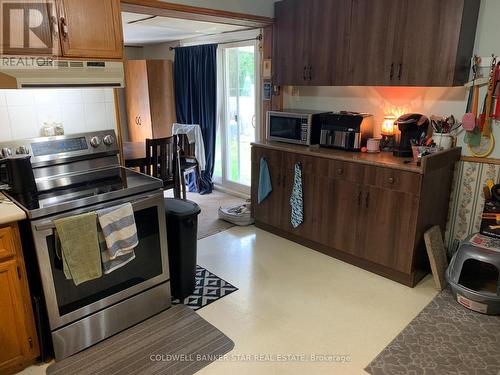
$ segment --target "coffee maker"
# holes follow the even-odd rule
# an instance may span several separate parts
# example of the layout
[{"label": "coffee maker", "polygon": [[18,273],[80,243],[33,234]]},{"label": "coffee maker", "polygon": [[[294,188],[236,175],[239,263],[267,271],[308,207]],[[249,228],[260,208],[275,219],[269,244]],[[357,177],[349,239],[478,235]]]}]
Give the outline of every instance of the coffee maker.
[{"label": "coffee maker", "polygon": [[395,135],[395,142],[396,144],[394,148],[393,155],[399,157],[412,157],[412,141],[418,141],[423,133],[427,134],[430,122],[428,118],[424,115],[416,113],[412,113],[408,114],[405,114],[399,117],[395,122],[400,132]]}]

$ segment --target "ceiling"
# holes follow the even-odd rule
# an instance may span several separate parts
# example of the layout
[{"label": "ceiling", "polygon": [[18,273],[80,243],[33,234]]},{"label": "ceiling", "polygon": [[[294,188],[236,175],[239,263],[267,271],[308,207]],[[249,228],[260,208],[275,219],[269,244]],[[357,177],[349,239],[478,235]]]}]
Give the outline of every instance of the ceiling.
[{"label": "ceiling", "polygon": [[209,35],[245,29],[245,26],[239,26],[190,20],[156,16],[154,17],[146,15],[126,12],[122,12],[122,19],[125,45],[142,45],[176,41],[189,38],[205,35]]}]

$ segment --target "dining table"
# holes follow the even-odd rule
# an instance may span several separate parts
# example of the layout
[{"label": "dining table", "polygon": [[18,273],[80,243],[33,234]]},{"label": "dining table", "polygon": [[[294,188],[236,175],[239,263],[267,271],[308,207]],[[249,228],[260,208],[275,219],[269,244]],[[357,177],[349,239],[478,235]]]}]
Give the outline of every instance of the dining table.
[{"label": "dining table", "polygon": [[127,141],[123,143],[123,157],[126,167],[131,168],[139,168],[143,173],[146,168],[146,156],[145,141]]}]

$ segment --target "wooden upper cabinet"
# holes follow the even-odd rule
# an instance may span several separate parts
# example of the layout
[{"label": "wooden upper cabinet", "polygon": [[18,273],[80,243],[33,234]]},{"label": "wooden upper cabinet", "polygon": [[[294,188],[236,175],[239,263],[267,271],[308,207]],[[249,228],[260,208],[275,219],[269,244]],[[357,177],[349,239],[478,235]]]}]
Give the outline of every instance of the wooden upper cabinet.
[{"label": "wooden upper cabinet", "polygon": [[[27,2],[6,2],[2,3],[3,18],[2,20],[3,34],[0,43],[2,54],[9,55],[41,55],[58,56],[60,53],[60,44],[58,30],[58,20],[56,7],[54,1],[46,0],[47,1]],[[25,21],[25,17],[30,14],[30,26]]]},{"label": "wooden upper cabinet", "polygon": [[307,78],[306,73],[309,59],[307,55],[308,51],[308,40],[310,33],[310,23],[308,20],[308,16],[310,9],[308,2],[301,0],[287,0],[276,3],[275,11],[276,13],[274,53],[275,62],[276,63],[274,80],[280,84],[301,85],[307,84]]},{"label": "wooden upper cabinet", "polygon": [[393,85],[397,83],[399,65],[402,52],[399,43],[401,31],[399,25],[404,10],[405,0],[353,0],[352,4],[351,33],[349,52],[349,75],[348,84],[353,85]]},{"label": "wooden upper cabinet", "polygon": [[415,86],[459,86],[467,81],[473,49],[480,2],[475,0],[283,0],[275,4],[275,42],[274,49],[275,71],[274,82],[280,85],[310,85]]},{"label": "wooden upper cabinet", "polygon": [[[476,0],[405,0],[408,2],[405,23],[407,27],[404,34],[403,51],[400,76],[402,85],[441,86],[449,86],[460,85],[467,81],[472,53],[480,2]],[[416,28],[409,25],[421,25]]]},{"label": "wooden upper cabinet", "polygon": [[[284,85],[336,85],[347,84],[347,74],[349,35],[351,7],[351,0],[285,0],[275,4],[275,32],[274,55],[276,67],[274,79],[276,83]],[[343,71],[345,74],[336,74]]]},{"label": "wooden upper cabinet", "polygon": [[351,7],[352,0],[313,0],[305,2],[310,9],[312,22],[310,30],[310,35],[306,47],[308,63],[308,69],[306,73],[309,85],[346,85],[348,81],[349,50]]},{"label": "wooden upper cabinet", "polygon": [[125,92],[129,137],[131,141],[143,141],[147,138],[158,138],[167,137],[172,135],[172,126],[176,121],[173,81],[173,70],[172,61],[161,59],[156,60],[125,60],[125,79],[126,83]]},{"label": "wooden upper cabinet", "polygon": [[120,0],[58,0],[59,24],[62,52],[65,57],[94,58],[107,58],[111,59],[123,57],[123,41],[120,8]]},{"label": "wooden upper cabinet", "polygon": [[149,89],[148,85],[146,60],[126,60],[125,65],[125,81],[126,85],[125,92],[128,126],[129,136],[131,141],[143,141],[147,138],[153,138],[151,122]]}]

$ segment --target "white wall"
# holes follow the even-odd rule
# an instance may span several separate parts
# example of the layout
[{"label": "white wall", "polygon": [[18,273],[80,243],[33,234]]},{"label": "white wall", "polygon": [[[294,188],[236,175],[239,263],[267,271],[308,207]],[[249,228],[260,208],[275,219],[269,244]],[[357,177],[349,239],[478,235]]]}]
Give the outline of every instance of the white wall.
[{"label": "white wall", "polygon": [[262,16],[273,17],[274,13],[274,0],[161,0],[163,1],[173,3],[177,3],[185,5],[222,10],[240,13],[244,13],[258,15]]},{"label": "white wall", "polygon": [[116,124],[113,91],[107,88],[85,89],[33,89],[11,90],[0,90],[0,141],[29,138],[40,136],[40,130],[44,122],[61,122],[67,134],[96,130],[111,129],[116,129]]},{"label": "white wall", "polygon": [[[405,112],[417,112],[429,115],[454,115],[458,118],[462,117],[465,111],[467,94],[463,87],[451,88],[430,88],[366,87],[297,87],[299,96],[292,96],[292,88],[285,89],[284,102],[285,108],[329,110],[347,110],[367,112],[372,113],[375,117],[375,124],[379,126],[385,114],[395,109]],[[500,0],[482,0],[478,23],[474,52],[481,56],[489,56],[493,53],[500,55],[500,29],[499,25],[500,13]],[[500,123],[495,123],[494,128],[495,139],[500,139]],[[497,145],[491,157],[500,158],[500,145]],[[459,135],[458,139],[461,144],[464,135]],[[463,153],[468,154],[467,148],[463,146]]]},{"label": "white wall", "polygon": [[165,59],[173,61],[174,59],[174,51],[169,49],[171,47],[175,47],[179,46],[179,41],[175,41],[173,42],[169,42],[145,45],[143,48],[143,59]]}]

